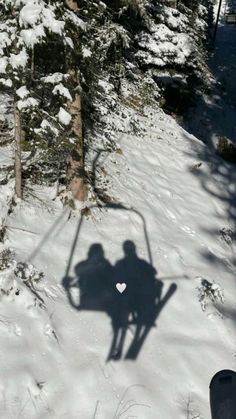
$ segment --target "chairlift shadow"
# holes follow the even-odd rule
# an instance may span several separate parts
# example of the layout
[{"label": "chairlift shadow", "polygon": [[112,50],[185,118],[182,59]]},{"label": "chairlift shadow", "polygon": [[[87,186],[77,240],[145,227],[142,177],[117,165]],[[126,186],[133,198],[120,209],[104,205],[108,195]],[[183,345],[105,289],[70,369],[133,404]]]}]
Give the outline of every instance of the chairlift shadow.
[{"label": "chairlift shadow", "polygon": [[[113,331],[113,337],[107,360],[118,360],[122,358],[127,330],[134,327],[133,339],[124,359],[136,359],[150,331],[155,325],[156,320],[160,312],[177,288],[176,284],[171,284],[165,296],[162,296],[162,290],[163,282],[155,277],[156,271],[153,265],[150,245],[149,243],[145,219],[138,211],[132,208],[128,208],[121,204],[110,203],[103,206],[107,209],[127,211],[137,214],[141,218],[143,225],[143,230],[150,262],[148,262],[139,258],[136,252],[135,245],[132,241],[127,240],[123,243],[124,257],[113,266],[110,263],[105,257],[102,245],[99,243],[92,244],[89,249],[87,259],[79,263],[75,267],[75,277],[70,277],[69,275],[74,253],[83,222],[83,215],[79,220],[68,263],[67,269],[63,281],[63,286],[67,293],[71,305],[78,310],[100,311],[104,312],[110,317]],[[122,281],[127,287],[125,291],[121,294],[117,289],[115,284]],[[79,298],[73,298],[73,289],[79,289]],[[98,207],[94,205],[89,208]]]}]

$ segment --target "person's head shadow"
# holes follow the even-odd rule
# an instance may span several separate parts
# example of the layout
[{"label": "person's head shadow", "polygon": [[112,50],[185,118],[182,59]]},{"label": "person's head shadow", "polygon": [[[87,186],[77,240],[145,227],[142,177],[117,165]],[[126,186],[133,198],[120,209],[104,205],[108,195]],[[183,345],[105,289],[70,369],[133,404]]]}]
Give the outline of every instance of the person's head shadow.
[{"label": "person's head shadow", "polygon": [[125,257],[129,258],[138,257],[137,254],[136,247],[133,241],[130,240],[126,240],[123,244],[123,249],[125,256]]},{"label": "person's head shadow", "polygon": [[103,246],[99,243],[95,243],[91,245],[88,251],[88,260],[94,260],[103,259],[104,257],[104,251]]}]

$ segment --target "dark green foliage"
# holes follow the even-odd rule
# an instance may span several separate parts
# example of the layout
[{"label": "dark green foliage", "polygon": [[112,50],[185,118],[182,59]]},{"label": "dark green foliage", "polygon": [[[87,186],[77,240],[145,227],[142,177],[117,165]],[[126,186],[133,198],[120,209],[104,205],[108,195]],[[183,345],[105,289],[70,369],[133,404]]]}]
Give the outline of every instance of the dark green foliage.
[{"label": "dark green foliage", "polygon": [[236,163],[236,146],[226,138],[224,137],[220,137],[217,146],[217,151],[216,149],[217,154],[221,157],[226,161],[230,163]]},{"label": "dark green foliage", "polygon": [[[44,77],[58,72],[68,76],[63,79],[62,84],[68,89],[72,96],[77,92],[81,93],[83,128],[85,139],[85,152],[96,143],[97,137],[102,138],[104,149],[114,149],[114,126],[106,115],[119,114],[120,120],[124,119],[123,109],[131,108],[138,112],[142,112],[144,105],[159,101],[162,93],[164,106],[169,112],[182,113],[191,102],[195,89],[205,83],[202,79],[203,70],[207,75],[206,57],[207,51],[208,28],[212,13],[212,2],[207,0],[179,0],[177,8],[167,7],[166,0],[79,0],[79,9],[75,12],[68,12],[63,1],[47,2],[56,6],[57,19],[65,21],[63,36],[59,36],[47,29],[46,36],[42,42],[37,43],[30,53],[30,62],[26,69],[14,83],[14,91],[23,84],[38,101],[38,107],[29,111],[22,111],[22,124],[25,134],[23,149],[31,153],[24,167],[23,176],[25,180],[53,182],[57,180],[64,184],[69,157],[76,144],[71,125],[62,126],[57,117],[61,107],[67,109],[68,99],[59,94],[53,94],[54,85],[45,82]],[[4,12],[9,18],[14,10],[14,6],[9,6],[9,10]],[[130,129],[138,130],[134,120],[130,119]],[[48,124],[43,130],[40,123],[46,120]],[[181,49],[180,36],[187,45]],[[73,48],[65,41],[68,37],[73,43]],[[83,20],[81,26],[78,19]]]}]

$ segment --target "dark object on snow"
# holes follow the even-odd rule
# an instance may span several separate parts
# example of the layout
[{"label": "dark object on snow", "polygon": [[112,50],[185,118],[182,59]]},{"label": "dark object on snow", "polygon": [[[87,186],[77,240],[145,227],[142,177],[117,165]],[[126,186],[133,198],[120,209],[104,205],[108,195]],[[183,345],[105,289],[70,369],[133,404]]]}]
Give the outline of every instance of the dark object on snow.
[{"label": "dark object on snow", "polygon": [[229,370],[222,370],[215,374],[211,381],[210,386],[210,399],[211,411],[212,419],[236,419],[236,372]]},{"label": "dark object on snow", "polygon": [[216,154],[217,154],[225,160],[226,162],[231,163],[236,163],[236,146],[226,138],[224,137],[219,137],[219,140],[217,146]]}]

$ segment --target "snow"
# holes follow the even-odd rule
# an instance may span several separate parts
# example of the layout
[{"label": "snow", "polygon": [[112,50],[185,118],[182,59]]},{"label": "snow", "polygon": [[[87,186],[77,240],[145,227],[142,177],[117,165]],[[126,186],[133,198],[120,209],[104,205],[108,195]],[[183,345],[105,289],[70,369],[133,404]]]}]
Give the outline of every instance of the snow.
[{"label": "snow", "polygon": [[16,94],[22,99],[23,99],[29,95],[31,93],[28,90],[26,86],[21,86],[20,88],[16,90]]},{"label": "snow", "polygon": [[20,9],[20,14],[19,18],[20,26],[26,28],[29,26],[35,27],[40,21],[42,25],[50,31],[57,34],[61,34],[64,27],[65,23],[56,19],[53,9],[50,5],[46,6],[46,4],[42,1],[28,0],[27,4]]},{"label": "snow", "polygon": [[180,29],[178,30],[183,30],[187,21],[187,17],[181,14],[177,11],[172,9],[166,9],[165,12],[167,18],[166,22],[169,28],[173,30]]},{"label": "snow", "polygon": [[67,11],[65,15],[65,17],[67,20],[71,20],[73,23],[79,27],[84,31],[86,30],[86,23],[74,13],[71,11]]},{"label": "snow", "polygon": [[0,78],[0,83],[6,86],[7,87],[12,87],[13,84],[11,79],[6,79]]},{"label": "snow", "polygon": [[98,86],[100,86],[104,91],[104,92],[108,94],[112,92],[113,88],[113,85],[112,84],[107,82],[108,81],[103,80],[99,79],[101,80],[98,80]]},{"label": "snow", "polygon": [[5,74],[6,72],[6,68],[8,64],[8,59],[5,57],[1,57],[0,60],[0,74]]},{"label": "snow", "polygon": [[68,100],[72,100],[72,97],[68,89],[61,83],[57,84],[54,88],[53,91],[52,91],[54,95],[58,94],[68,99]]},{"label": "snow", "polygon": [[64,21],[60,21],[55,18],[55,15],[53,11],[49,8],[44,8],[42,12],[43,18],[43,25],[50,31],[56,34],[57,34],[61,35],[65,25],[65,23]]},{"label": "snow", "polygon": [[30,1],[28,2],[29,4],[24,5],[20,12],[20,16],[19,19],[20,25],[26,27],[30,25],[33,26],[37,23],[40,18],[40,15],[42,11],[42,6],[38,4],[37,5],[35,1]]},{"label": "snow", "polygon": [[23,50],[18,53],[19,54],[10,54],[9,62],[11,65],[13,69],[17,69],[20,67],[25,68],[26,65],[28,60],[28,55],[25,49],[21,49]]},{"label": "snow", "polygon": [[[138,256],[151,263],[144,231],[145,220],[153,264],[164,284],[163,295],[173,282],[178,288],[163,309],[147,338],[137,359],[105,362],[113,334],[110,319],[103,311],[79,311],[72,307],[62,285],[80,217],[76,212],[69,217],[70,209],[63,209],[59,200],[52,201],[53,189],[34,186],[34,193],[39,199],[27,197],[7,218],[7,246],[14,250],[15,261],[30,264],[29,272],[44,271],[44,278],[33,286],[45,303],[45,309],[14,272],[16,265],[0,273],[1,289],[12,290],[1,298],[1,379],[5,403],[0,404],[1,417],[16,417],[24,406],[24,417],[71,418],[78,416],[87,419],[93,417],[98,400],[97,419],[109,419],[126,406],[129,415],[144,419],[162,418],[169,419],[184,417],[189,396],[193,407],[203,418],[210,418],[208,392],[209,383],[214,373],[223,368],[235,368],[235,346],[234,321],[229,312],[234,307],[235,269],[231,262],[231,253],[224,242],[212,235],[211,230],[219,231],[227,219],[225,202],[202,186],[201,179],[203,175],[211,188],[221,191],[220,181],[212,176],[210,160],[205,159],[197,170],[198,175],[190,169],[197,163],[205,148],[203,144],[179,126],[176,121],[162,112],[147,107],[144,116],[135,116],[146,130],[142,135],[116,134],[123,154],[103,154],[103,167],[109,174],[109,193],[128,209],[98,208],[95,202],[90,204],[92,216],[83,220],[76,242],[69,275],[75,279],[74,266],[85,259],[92,244],[101,243],[106,257],[113,264],[123,257],[122,245],[127,238],[136,244]],[[217,284],[224,290],[225,303],[208,303],[206,311],[202,311],[196,288],[201,286],[202,277]],[[124,349],[124,355],[133,339],[134,325],[127,332]],[[80,297],[76,287],[73,292],[73,299]],[[210,252],[214,257],[213,261],[205,256]],[[124,277],[118,282],[126,282]]]},{"label": "snow", "polygon": [[44,119],[41,124],[41,128],[44,130],[50,129],[53,132],[57,135],[59,134],[59,132],[56,127],[55,127],[49,122],[45,119]]},{"label": "snow", "polygon": [[68,45],[72,50],[74,48],[74,44],[71,38],[69,37],[65,37],[65,41],[66,45]]},{"label": "snow", "polygon": [[45,32],[44,28],[42,24],[40,24],[36,26],[35,25],[34,29],[25,29],[21,30],[20,35],[22,38],[26,46],[32,48],[35,44],[39,43],[41,39],[45,37]]},{"label": "snow", "polygon": [[[11,42],[9,36],[9,34],[8,33],[3,31],[4,32],[0,32],[0,48],[1,54],[3,53],[3,49],[7,47]],[[4,31],[4,28],[1,28],[1,24],[0,27],[0,29],[3,29]]]},{"label": "snow", "polygon": [[27,108],[37,107],[39,104],[38,100],[32,97],[28,97],[27,99],[19,100],[17,103],[17,108],[20,110],[29,109]]},{"label": "snow", "polygon": [[144,32],[141,37],[137,40],[140,46],[145,51],[139,51],[136,55],[140,60],[146,64],[151,64],[162,67],[171,62],[178,64],[184,64],[192,52],[193,47],[191,43],[191,39],[189,35],[185,33],[176,33],[163,24],[155,25],[155,32],[150,35]]},{"label": "snow", "polygon": [[[25,46],[28,48],[33,48],[35,44],[39,43],[46,35],[45,29],[53,33],[64,37],[66,42],[73,48],[72,40],[64,35],[63,32],[65,26],[65,22],[56,18],[56,13],[58,6],[47,4],[42,0],[29,0],[25,1],[16,1],[15,8],[16,6],[16,19],[10,19],[5,23],[0,24],[0,51],[2,55],[5,48],[13,43],[17,38],[17,46],[20,47]],[[20,27],[17,30],[16,27]]]},{"label": "snow", "polygon": [[92,53],[90,49],[85,47],[83,47],[82,50],[82,54],[84,58],[91,57]]},{"label": "snow", "polygon": [[52,74],[48,76],[47,76],[42,79],[45,83],[49,83],[54,84],[59,83],[64,80],[64,79],[68,77],[68,74],[65,74],[57,72]]},{"label": "snow", "polygon": [[60,122],[61,123],[66,126],[67,125],[69,125],[71,121],[72,117],[71,117],[70,113],[69,113],[63,108],[61,106],[58,114],[58,118]]}]

